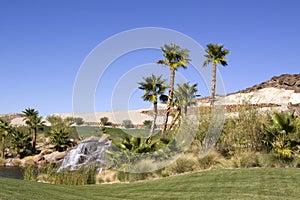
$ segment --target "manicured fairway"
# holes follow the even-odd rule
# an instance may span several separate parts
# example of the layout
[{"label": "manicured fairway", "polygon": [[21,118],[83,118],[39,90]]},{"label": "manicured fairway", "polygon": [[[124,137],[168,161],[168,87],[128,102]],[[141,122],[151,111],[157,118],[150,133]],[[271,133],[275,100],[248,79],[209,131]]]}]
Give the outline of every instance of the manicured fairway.
[{"label": "manicured fairway", "polygon": [[23,180],[8,179],[0,178],[0,199],[3,200],[9,199],[13,200],[18,199],[32,199],[44,200],[51,199],[71,199],[69,200],[82,199],[147,199],[252,199],[300,199],[300,169],[231,169],[211,171],[200,172],[155,180],[125,184],[90,185],[84,186],[76,186],[54,185],[22,181]]}]

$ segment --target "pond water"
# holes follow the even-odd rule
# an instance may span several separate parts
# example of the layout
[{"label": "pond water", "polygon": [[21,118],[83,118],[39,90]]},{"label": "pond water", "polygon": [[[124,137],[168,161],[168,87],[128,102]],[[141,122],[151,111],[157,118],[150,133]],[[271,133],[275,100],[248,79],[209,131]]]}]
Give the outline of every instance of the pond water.
[{"label": "pond water", "polygon": [[24,175],[23,177],[23,170],[21,168],[17,167],[8,167],[0,166],[0,178],[3,177],[8,178],[23,179]]}]

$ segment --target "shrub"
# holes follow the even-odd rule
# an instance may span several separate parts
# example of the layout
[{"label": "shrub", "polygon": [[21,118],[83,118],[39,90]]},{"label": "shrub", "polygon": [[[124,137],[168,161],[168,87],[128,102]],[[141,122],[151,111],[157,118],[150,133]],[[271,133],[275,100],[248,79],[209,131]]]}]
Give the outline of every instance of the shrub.
[{"label": "shrub", "polygon": [[75,124],[79,126],[84,124],[84,122],[83,118],[79,117],[75,117],[74,120]]},{"label": "shrub", "polygon": [[292,159],[295,155],[299,154],[300,146],[300,120],[296,118],[296,117],[293,113],[291,114],[283,112],[278,113],[276,112],[271,116],[269,116],[270,124],[264,125],[264,137],[263,142],[269,151],[271,151],[275,153],[277,157],[284,159]]},{"label": "shrub", "polygon": [[212,169],[223,168],[227,168],[231,166],[230,162],[224,158],[221,154],[214,150],[210,152],[205,156],[199,159],[199,168],[202,169]]},{"label": "shrub", "polygon": [[109,120],[107,117],[104,117],[100,118],[100,121],[102,126],[106,126],[108,124]]},{"label": "shrub", "polygon": [[69,140],[70,138],[70,130],[65,127],[54,127],[50,132],[50,141],[54,146],[57,151],[62,151],[66,150],[66,149],[70,144]]},{"label": "shrub", "polygon": [[193,154],[189,153],[188,154],[184,154],[180,157],[172,164],[168,167],[167,168],[171,167],[170,168],[170,172],[173,174],[174,173],[182,173],[186,172],[193,171],[198,168],[198,157]]},{"label": "shrub", "polygon": [[243,153],[235,154],[231,159],[233,166],[233,167],[240,168],[258,167],[260,167],[259,156],[259,154],[254,152],[241,152]]},{"label": "shrub", "polygon": [[267,119],[263,114],[254,108],[246,102],[240,107],[237,117],[231,117],[226,119],[222,133],[217,144],[217,150],[221,152],[224,156],[229,157],[233,156],[234,154],[248,151],[253,152],[261,151],[263,149],[262,142],[263,135],[262,130],[262,125]]},{"label": "shrub", "polygon": [[146,128],[150,129],[152,125],[152,121],[150,120],[145,120],[143,123]]},{"label": "shrub", "polygon": [[126,128],[133,128],[134,127],[131,120],[123,120],[123,126]]},{"label": "shrub", "polygon": [[22,158],[25,156],[30,154],[31,144],[31,137],[29,133],[21,130],[14,130],[11,135],[11,139],[12,149],[14,149],[18,155]]}]

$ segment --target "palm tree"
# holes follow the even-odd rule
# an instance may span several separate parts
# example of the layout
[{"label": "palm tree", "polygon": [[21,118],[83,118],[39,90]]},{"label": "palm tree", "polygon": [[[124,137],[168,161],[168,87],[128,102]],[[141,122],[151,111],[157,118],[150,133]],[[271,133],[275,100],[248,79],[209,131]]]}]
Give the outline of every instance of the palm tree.
[{"label": "palm tree", "polygon": [[203,68],[211,63],[212,63],[213,67],[212,72],[212,76],[211,95],[211,101],[210,105],[212,106],[214,105],[215,97],[216,79],[216,68],[218,64],[222,64],[220,65],[224,66],[228,65],[226,61],[226,55],[229,54],[229,50],[225,49],[223,49],[224,45],[213,44],[211,43],[207,45],[207,49],[205,50],[206,54],[206,56],[205,54],[206,59],[203,63]]},{"label": "palm tree", "polygon": [[164,47],[160,47],[163,52],[164,60],[160,60],[156,63],[166,65],[169,67],[170,71],[170,82],[168,99],[164,122],[164,126],[162,132],[166,131],[167,127],[168,119],[170,113],[171,105],[172,105],[174,89],[175,73],[176,70],[181,67],[186,68],[189,61],[190,63],[191,59],[189,59],[189,53],[188,55],[189,50],[185,49],[181,49],[180,46],[178,46],[174,44],[166,45],[165,43]]},{"label": "palm tree", "polygon": [[23,111],[22,111],[24,115],[24,119],[23,119],[27,125],[28,125],[30,129],[30,133],[32,134],[32,153],[35,154],[36,150],[36,141],[37,131],[43,127],[45,122],[46,121],[42,121],[42,117],[40,115],[39,117],[39,112],[36,110],[31,108],[27,108]]},{"label": "palm tree", "polygon": [[174,92],[174,97],[175,95],[176,100],[181,107],[183,107],[184,115],[188,114],[187,113],[187,109],[189,106],[196,105],[196,97],[197,97],[201,96],[196,94],[197,90],[197,84],[190,85],[190,82],[186,82],[188,83],[178,84],[177,83],[177,88]]},{"label": "palm tree", "polygon": [[153,116],[153,120],[150,131],[150,134],[147,140],[151,140],[155,127],[158,112],[157,109],[158,99],[164,99],[165,97],[164,93],[167,87],[167,86],[163,84],[166,82],[166,79],[160,79],[162,78],[162,74],[158,77],[153,74],[149,77],[144,77],[143,80],[145,81],[138,83],[141,86],[138,88],[145,91],[145,93],[142,97],[144,101],[148,101],[153,103],[153,112],[154,112]]},{"label": "palm tree", "polygon": [[9,122],[5,120],[0,118],[0,127],[1,143],[1,155],[3,159],[5,155],[6,138],[7,136],[10,132],[12,128]]}]

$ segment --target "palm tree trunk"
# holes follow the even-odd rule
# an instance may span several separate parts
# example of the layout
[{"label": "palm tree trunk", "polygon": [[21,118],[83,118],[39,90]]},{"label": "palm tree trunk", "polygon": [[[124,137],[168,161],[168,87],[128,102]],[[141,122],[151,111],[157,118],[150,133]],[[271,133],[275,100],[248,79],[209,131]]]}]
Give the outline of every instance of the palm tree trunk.
[{"label": "palm tree trunk", "polygon": [[185,105],[184,108],[184,114],[186,117],[187,113],[187,105]]},{"label": "palm tree trunk", "polygon": [[157,102],[154,102],[153,107],[154,105],[153,112],[154,110],[153,121],[151,127],[150,134],[147,139],[147,142],[150,143],[153,135],[156,123],[158,111],[157,110]]},{"label": "palm tree trunk", "polygon": [[5,137],[6,136],[2,135],[2,150],[1,148],[2,152],[1,157],[4,158],[5,156]]},{"label": "palm tree trunk", "polygon": [[173,99],[174,87],[175,71],[175,70],[171,68],[170,71],[170,86],[168,99],[166,111],[165,116],[164,122],[164,126],[162,132],[163,134],[167,129],[168,119],[170,112],[171,106]]},{"label": "palm tree trunk", "polygon": [[211,95],[211,99],[210,106],[213,106],[215,101],[215,96],[216,80],[216,65],[217,64],[213,63],[212,76]]},{"label": "palm tree trunk", "polygon": [[32,154],[35,154],[36,152],[36,141],[37,129],[36,126],[33,130],[33,137],[32,150]]},{"label": "palm tree trunk", "polygon": [[178,104],[177,108],[176,113],[173,119],[172,120],[170,125],[167,130],[168,131],[172,129],[179,117],[181,113],[181,108]]}]

